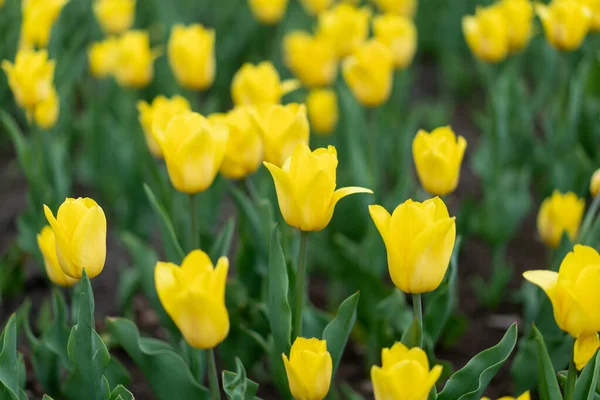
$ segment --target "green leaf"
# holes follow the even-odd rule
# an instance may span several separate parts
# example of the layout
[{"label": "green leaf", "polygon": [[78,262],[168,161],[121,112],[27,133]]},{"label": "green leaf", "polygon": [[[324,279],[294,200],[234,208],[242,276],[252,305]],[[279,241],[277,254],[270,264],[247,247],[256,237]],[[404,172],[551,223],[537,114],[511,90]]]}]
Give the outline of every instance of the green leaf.
[{"label": "green leaf", "polygon": [[331,355],[333,363],[333,371],[332,378],[334,377],[340,362],[344,349],[357,318],[357,308],[360,296],[360,292],[356,292],[341,303],[338,309],[338,313],[330,323],[324,329],[322,337],[327,343],[327,349]]},{"label": "green leaf", "polygon": [[19,381],[19,367],[16,348],[17,340],[17,327],[15,313],[9,319],[0,337],[0,343],[1,347],[0,352],[0,398],[10,400],[10,399],[19,400],[23,398],[20,394],[22,392]]},{"label": "green leaf", "polygon": [[109,400],[134,400],[134,397],[132,393],[123,386],[121,385],[117,385],[113,390],[110,395],[110,396]]},{"label": "green leaf", "polygon": [[341,387],[341,390],[343,394],[345,399],[350,400],[364,400],[364,397],[352,389],[347,383],[343,383]]},{"label": "green leaf", "polygon": [[6,111],[0,109],[0,120],[4,126],[4,128],[11,140],[15,148],[21,169],[25,172],[28,180],[32,179],[34,175],[32,169],[30,145],[27,138],[23,134],[14,120]]},{"label": "green leaf", "polygon": [[549,355],[542,335],[535,325],[533,325],[533,330],[537,347],[538,369],[538,376],[539,380],[538,389],[542,400],[562,400],[562,397],[558,382],[556,373]]},{"label": "green leaf", "polygon": [[240,214],[244,216],[248,223],[253,234],[252,235],[253,241],[257,249],[264,255],[269,254],[268,249],[266,247],[265,237],[263,233],[263,225],[261,219],[261,217],[257,211],[257,206],[241,191],[231,184],[229,186],[229,190]]},{"label": "green leaf", "polygon": [[290,306],[288,300],[288,294],[289,284],[286,261],[279,241],[277,225],[272,230],[270,245],[270,249],[267,286],[267,299],[269,324],[273,337],[275,346],[275,350],[279,355],[283,353],[289,354],[290,344],[292,318]]},{"label": "green leaf", "polygon": [[594,400],[595,395],[600,373],[600,352],[596,351],[596,353],[584,368],[576,382],[575,387],[574,398],[580,400]]},{"label": "green leaf", "polygon": [[110,387],[114,387],[120,385],[126,386],[130,383],[131,379],[131,375],[125,366],[115,357],[111,357],[110,363],[109,363],[104,372],[104,375],[108,382]]},{"label": "green leaf", "polygon": [[233,400],[251,400],[255,399],[255,396],[258,389],[258,384],[247,378],[245,369],[240,359],[236,357],[235,359],[236,365],[236,371],[235,373],[228,371],[223,371],[222,375],[223,387],[228,399]]},{"label": "green leaf", "polygon": [[420,324],[418,319],[414,318],[408,329],[404,331],[401,340],[402,343],[409,348],[418,347],[420,346],[420,336],[421,338]]},{"label": "green leaf", "polygon": [[179,264],[185,256],[185,254],[177,238],[172,222],[163,206],[156,197],[150,187],[146,184],[144,184],[144,189],[147,197],[158,219],[165,249],[168,260]]},{"label": "green leaf", "polygon": [[517,325],[513,324],[507,331],[501,341],[496,345],[481,352],[470,360],[467,365],[452,375],[447,382],[444,388],[438,395],[438,400],[479,400],[489,383],[511,354],[517,342]]},{"label": "green leaf", "polygon": [[120,269],[117,290],[117,301],[118,309],[123,313],[128,310],[130,310],[131,303],[140,286],[140,281],[141,279],[139,270],[134,268]]},{"label": "green leaf", "polygon": [[227,256],[229,253],[235,231],[235,218],[231,217],[224,226],[215,240],[210,250],[209,255],[214,264],[217,260],[220,256]]},{"label": "green leaf", "polygon": [[46,394],[44,394],[42,400],[54,400],[54,399]]}]

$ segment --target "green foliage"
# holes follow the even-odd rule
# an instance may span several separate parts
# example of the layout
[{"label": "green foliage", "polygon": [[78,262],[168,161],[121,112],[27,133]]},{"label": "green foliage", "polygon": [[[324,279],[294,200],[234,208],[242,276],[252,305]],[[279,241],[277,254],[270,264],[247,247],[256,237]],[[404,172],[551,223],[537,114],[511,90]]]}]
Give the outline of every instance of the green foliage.
[{"label": "green foliage", "polygon": [[337,314],[333,320],[324,328],[322,337],[327,343],[327,348],[332,357],[333,365],[333,373],[332,378],[334,377],[339,365],[342,355],[347,343],[348,339],[356,321],[357,308],[360,296],[360,292],[356,292],[345,300],[339,307]]},{"label": "green foliage", "polygon": [[258,389],[258,384],[247,378],[245,369],[240,360],[236,357],[236,371],[235,373],[228,371],[223,371],[222,376],[223,388],[229,400],[252,400],[259,398],[255,396]]},{"label": "green foliage", "polygon": [[558,384],[556,372],[555,371],[549,355],[542,335],[534,324],[533,329],[537,346],[537,353],[539,376],[539,381],[538,386],[542,400],[562,400],[561,391]]}]

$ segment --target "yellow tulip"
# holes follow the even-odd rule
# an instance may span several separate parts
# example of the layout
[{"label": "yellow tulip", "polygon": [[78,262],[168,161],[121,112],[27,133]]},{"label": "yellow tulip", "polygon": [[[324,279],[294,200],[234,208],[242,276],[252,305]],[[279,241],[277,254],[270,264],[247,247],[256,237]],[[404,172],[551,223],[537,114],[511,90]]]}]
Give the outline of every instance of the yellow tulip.
[{"label": "yellow tulip", "polygon": [[577,0],[561,0],[559,1],[554,1],[549,5],[536,3],[536,11],[542,23],[546,38],[550,45],[560,50],[567,51],[577,50],[582,44],[591,25],[592,19],[592,14],[590,9]]},{"label": "yellow tulip", "polygon": [[332,374],[332,359],[330,354],[327,350],[326,341],[314,338],[308,339],[301,337],[297,337],[292,345],[289,359],[284,353],[282,356],[292,396],[297,400],[321,400],[325,398],[329,390]]},{"label": "yellow tulip", "polygon": [[216,64],[214,47],[215,41],[215,31],[212,29],[207,29],[203,26],[199,24],[193,24],[187,27],[179,24],[173,27],[170,39],[168,45],[168,57],[170,65],[179,84],[188,89],[203,90],[211,86],[215,78]]},{"label": "yellow tulip", "polygon": [[454,191],[458,184],[460,175],[460,170],[464,152],[467,146],[466,140],[461,136],[457,137],[450,126],[436,128],[430,133],[420,130],[414,138],[412,148],[415,165],[421,184],[426,191],[434,195],[442,196]]},{"label": "yellow tulip", "polygon": [[64,274],[60,266],[57,258],[56,241],[54,233],[50,226],[44,226],[40,233],[37,236],[37,243],[43,258],[45,268],[47,275],[51,282],[59,286],[65,287],[69,287],[76,283],[78,280],[72,278]]},{"label": "yellow tulip", "polygon": [[509,50],[514,53],[520,51],[527,45],[532,34],[533,20],[533,7],[530,0],[503,0],[499,5],[503,12],[507,22],[508,34],[508,42]]},{"label": "yellow tulip", "polygon": [[320,13],[325,11],[332,6],[335,0],[299,0],[307,13],[314,16]]},{"label": "yellow tulip", "polygon": [[483,8],[478,8],[474,16],[467,16],[463,17],[462,22],[463,33],[467,43],[472,53],[478,58],[489,63],[496,63],[505,59],[509,51],[509,30],[508,25],[503,8],[497,5]]},{"label": "yellow tulip", "polygon": [[337,60],[333,46],[329,41],[317,36],[312,36],[306,32],[296,31],[286,35],[284,39],[284,57],[286,65],[301,82],[306,86],[311,87],[326,86],[331,84],[335,81],[337,74]]},{"label": "yellow tulip", "polygon": [[329,88],[325,89],[312,89],[306,99],[306,104],[311,127],[313,132],[320,135],[326,135],[331,133],[336,127],[338,120],[338,107],[337,96],[334,90]]},{"label": "yellow tulip", "polygon": [[564,233],[567,233],[571,241],[575,240],[579,230],[585,207],[585,200],[578,198],[576,194],[572,192],[563,194],[558,191],[554,191],[551,197],[546,198],[542,203],[537,218],[537,227],[540,237],[545,244],[551,248],[555,248],[559,245]]},{"label": "yellow tulip", "polygon": [[373,26],[375,39],[387,46],[391,50],[395,68],[405,68],[411,64],[417,48],[417,32],[416,27],[413,21],[406,17],[390,14],[378,16],[373,19]]},{"label": "yellow tulip", "polygon": [[93,43],[87,51],[91,74],[97,78],[103,78],[108,76],[114,72],[118,60],[119,44],[118,40],[112,36],[101,41]]},{"label": "yellow tulip", "polygon": [[417,8],[417,0],[372,0],[383,13],[389,13],[411,18],[414,16]]},{"label": "yellow tulip", "polygon": [[136,0],[96,0],[93,6],[94,13],[102,28],[107,34],[119,34],[131,28],[134,22],[135,12]]},{"label": "yellow tulip", "polygon": [[37,51],[25,49],[18,51],[14,64],[6,60],[2,61],[2,68],[7,75],[9,87],[10,87],[18,104],[27,110],[32,111],[41,102],[51,95],[53,88],[53,79],[55,67],[55,60],[48,60],[48,54],[46,50]]},{"label": "yellow tulip", "polygon": [[249,5],[253,15],[260,23],[271,25],[279,23],[285,14],[287,6],[288,0],[248,0]]},{"label": "yellow tulip", "polygon": [[55,89],[53,89],[48,97],[37,105],[35,108],[33,116],[36,124],[40,127],[47,130],[52,128],[56,123],[58,119],[59,112],[60,106],[60,100],[57,94]]},{"label": "yellow tulip", "polygon": [[[508,396],[504,396],[500,398],[497,399],[500,400],[531,400],[530,392],[528,391],[525,392],[516,398],[514,397]],[[492,400],[488,397],[482,397],[481,400]]]},{"label": "yellow tulip", "polygon": [[4,0],[0,0],[0,7],[3,7],[4,5]]},{"label": "yellow tulip", "polygon": [[183,261],[181,267],[169,262],[157,262],[155,269],[155,283],[158,296],[164,308],[176,325],[189,345],[199,349],[213,349],[227,337],[230,328],[229,317],[225,304],[225,293],[227,276],[229,264],[227,257],[220,257],[215,268],[206,253],[200,250],[194,250],[187,255]]},{"label": "yellow tulip", "polygon": [[429,361],[425,352],[417,347],[409,349],[398,341],[390,348],[383,348],[382,353],[382,366],[372,366],[371,371],[371,379],[373,384],[375,400],[425,400],[442,373],[442,366],[437,365],[430,369]]},{"label": "yellow tulip", "polygon": [[575,343],[574,356],[578,369],[582,369],[598,346],[598,338],[597,333],[600,329],[600,315],[598,311],[600,307],[600,298],[597,294],[600,290],[600,256],[594,248],[587,246],[575,245],[573,250],[567,254],[560,265],[559,272],[544,270],[527,271],[523,273],[524,278],[543,289],[552,303],[555,319],[559,328],[577,339]]},{"label": "yellow tulip", "polygon": [[23,0],[22,5],[21,44],[23,47],[47,47],[49,40],[51,31],[54,24],[58,18],[62,9],[69,0]]},{"label": "yellow tulip", "polygon": [[369,20],[372,12],[367,8],[358,8],[350,4],[344,3],[339,3],[330,10],[323,12],[318,15],[318,22],[317,35],[333,43],[337,56],[340,58],[350,55],[354,50],[358,46],[366,40],[369,30]]},{"label": "yellow tulip", "polygon": [[349,195],[357,193],[373,193],[368,189],[357,187],[348,187],[336,189],[336,171],[338,163],[336,147],[320,148],[312,152],[306,143],[300,143],[295,147],[291,156],[285,163],[282,168],[267,162],[263,163],[269,169],[274,181],[281,212],[287,224],[305,231],[318,231],[324,229],[328,224],[333,216],[334,208],[339,200]]},{"label": "yellow tulip", "polygon": [[223,162],[228,140],[228,131],[226,127],[220,124],[212,124],[204,117],[197,113],[189,111],[178,114],[171,118],[164,132],[157,128],[157,124],[153,124],[153,135],[160,146],[164,157],[171,182],[176,189],[184,193],[193,194],[202,192],[211,186]]},{"label": "yellow tulip", "polygon": [[183,97],[176,95],[169,99],[164,96],[160,95],[155,97],[151,104],[144,101],[138,101],[137,106],[139,114],[139,120],[142,127],[147,145],[151,153],[158,158],[162,158],[162,152],[159,144],[154,137],[153,130],[156,130],[158,135],[163,136],[166,129],[172,117],[187,112],[192,111],[189,102]]},{"label": "yellow tulip", "polygon": [[376,107],[386,102],[391,93],[393,78],[393,56],[391,51],[383,44],[376,40],[370,40],[356,48],[353,54],[344,60],[342,66],[342,73],[345,81],[356,99],[363,105],[369,107]]},{"label": "yellow tulip", "polygon": [[596,32],[600,32],[600,0],[579,0],[583,5],[588,7],[592,14],[590,29],[590,31]]},{"label": "yellow tulip", "polygon": [[56,217],[48,207],[44,205],[45,215],[56,237],[56,250],[58,262],[64,274],[72,278],[81,279],[84,268],[90,278],[98,275],[103,271],[106,255],[106,241],[107,227],[105,214],[100,206],[92,198],[67,198],[59,208]]},{"label": "yellow tulip", "polygon": [[600,169],[597,169],[592,176],[590,183],[590,192],[593,197],[596,197],[600,191]]},{"label": "yellow tulip", "polygon": [[387,252],[389,273],[394,284],[403,292],[417,294],[433,291],[441,284],[448,267],[455,242],[456,230],[455,217],[449,217],[448,211],[445,204],[439,197],[427,200],[422,203],[414,202],[410,199],[397,207],[391,216],[382,206],[376,205],[369,206],[369,212],[385,244]]},{"label": "yellow tulip", "polygon": [[264,147],[264,160],[281,167],[290,155],[298,143],[303,143],[308,144],[309,140],[309,124],[307,119],[306,106],[303,104],[292,103],[285,105],[262,105],[255,108],[251,109],[251,116],[258,129],[262,139]]},{"label": "yellow tulip", "polygon": [[246,63],[238,70],[233,78],[231,89],[233,101],[235,105],[247,105],[270,104],[279,103],[282,96],[300,87],[296,80],[288,80],[281,82],[279,74],[271,62],[265,61],[255,65]]},{"label": "yellow tulip", "polygon": [[158,54],[150,48],[150,42],[148,33],[144,31],[128,31],[121,36],[118,40],[118,48],[117,59],[114,72],[117,82],[123,87],[141,88],[146,86],[152,81],[154,73],[153,67],[153,63]]}]

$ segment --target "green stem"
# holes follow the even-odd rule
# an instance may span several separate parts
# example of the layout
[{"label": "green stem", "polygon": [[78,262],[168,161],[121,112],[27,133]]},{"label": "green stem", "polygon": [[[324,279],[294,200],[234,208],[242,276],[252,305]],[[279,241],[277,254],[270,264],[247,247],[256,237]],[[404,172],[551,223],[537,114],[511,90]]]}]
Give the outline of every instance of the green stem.
[{"label": "green stem", "polygon": [[422,300],[422,294],[412,294],[413,302],[413,309],[414,317],[418,319],[419,329],[419,338],[418,342],[421,349],[423,345],[423,323]]},{"label": "green stem", "polygon": [[302,335],[302,316],[304,304],[304,298],[306,278],[306,259],[308,232],[302,231],[301,234],[300,245],[296,278],[295,301],[295,311],[293,317],[293,337],[294,339]]},{"label": "green stem", "polygon": [[569,364],[568,374],[567,376],[567,380],[565,384],[564,395],[564,400],[574,400],[575,383],[577,376],[577,372],[575,364],[572,359]]},{"label": "green stem", "polygon": [[244,183],[246,187],[246,189],[251,198],[254,203],[258,203],[259,199],[261,198],[259,193],[251,179],[250,176],[246,176],[248,177],[244,178]]},{"label": "green stem", "polygon": [[189,197],[190,202],[191,224],[191,244],[192,250],[200,248],[200,238],[197,225],[196,199],[195,194],[190,194]]},{"label": "green stem", "polygon": [[211,400],[220,400],[221,398],[219,384],[219,382],[216,365],[215,352],[212,348],[207,350],[208,375],[210,394],[211,392]]},{"label": "green stem", "polygon": [[592,223],[600,205],[600,195],[596,195],[593,200],[586,214],[583,222],[581,228],[578,238],[578,242],[584,243],[584,240],[588,237],[590,227]]},{"label": "green stem", "polygon": [[367,142],[368,156],[367,155],[372,178],[372,187],[375,193],[378,193],[379,173],[379,162],[380,156],[378,153],[378,141],[377,112],[377,108],[369,108],[366,110],[367,114],[367,125],[368,131],[366,137]]}]

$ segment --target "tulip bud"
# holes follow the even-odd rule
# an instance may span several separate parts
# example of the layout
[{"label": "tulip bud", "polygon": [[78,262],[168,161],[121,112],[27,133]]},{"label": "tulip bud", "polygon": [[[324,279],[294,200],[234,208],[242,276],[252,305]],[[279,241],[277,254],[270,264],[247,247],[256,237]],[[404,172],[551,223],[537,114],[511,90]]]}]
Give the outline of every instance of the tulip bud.
[{"label": "tulip bud", "polygon": [[271,104],[279,103],[282,96],[300,87],[296,80],[288,80],[281,82],[277,71],[271,62],[266,61],[256,65],[245,63],[236,73],[232,81],[231,89],[233,101],[235,105],[248,105]]},{"label": "tulip bud", "polygon": [[391,216],[383,207],[377,205],[369,205],[369,212],[385,244],[387,252],[389,273],[394,284],[403,292],[416,294],[434,291],[439,286],[444,277],[448,267],[454,246],[456,232],[455,217],[449,217],[445,203],[438,197],[421,202],[414,202],[410,199],[397,207]]},{"label": "tulip bud", "polygon": [[110,36],[102,41],[93,43],[88,50],[88,56],[91,74],[96,78],[103,78],[108,76],[114,72],[118,59],[119,53],[119,43],[117,39]]},{"label": "tulip bud", "polygon": [[373,21],[374,35],[375,39],[388,47],[392,53],[394,63],[394,67],[402,69],[408,67],[411,63],[415,54],[417,46],[417,32],[415,24],[411,19],[405,17],[389,14],[375,17]]},{"label": "tulip bud", "polygon": [[192,110],[187,99],[176,95],[169,99],[159,94],[150,104],[144,101],[139,101],[137,107],[139,114],[139,120],[142,127],[147,145],[151,153],[158,158],[162,158],[162,152],[159,144],[154,137],[153,133],[153,129],[157,131],[160,136],[164,136],[169,122],[175,116]]},{"label": "tulip bud", "polygon": [[140,88],[147,86],[153,78],[153,62],[158,55],[156,51],[151,51],[149,37],[147,32],[141,31],[130,31],[123,34],[118,40],[118,49],[117,60],[114,73],[117,81],[120,85],[125,87]]},{"label": "tulip bud", "polygon": [[372,0],[383,13],[387,13],[394,14],[410,18],[414,17],[417,7],[417,0]]},{"label": "tulip bud", "polygon": [[[504,396],[498,399],[499,400],[531,400],[530,392],[528,391],[525,392],[516,398],[514,397],[508,396]],[[492,400],[488,397],[482,397],[481,400]]]},{"label": "tulip bud", "polygon": [[43,101],[52,94],[55,65],[55,60],[48,60],[48,54],[46,50],[35,51],[33,50],[18,50],[14,64],[6,60],[2,61],[2,68],[5,72],[7,76],[9,86],[13,93],[18,104],[23,108],[29,111],[33,111],[38,104]]},{"label": "tulip bud", "polygon": [[180,331],[186,341],[191,347],[199,349],[213,349],[227,337],[230,326],[229,317],[225,304],[225,293],[227,276],[229,264],[227,257],[220,257],[215,268],[206,253],[200,250],[194,250],[186,256],[182,263],[181,267],[169,262],[157,262],[155,269],[155,280],[156,290],[161,303]]},{"label": "tulip bud", "polygon": [[335,0],[300,0],[301,3],[305,10],[308,14],[313,16],[317,15],[322,12],[326,11],[328,8],[332,6]]},{"label": "tulip bud", "polygon": [[248,0],[249,5],[252,13],[257,20],[263,24],[272,25],[279,23],[285,14],[287,6],[288,0]]},{"label": "tulip bud", "polygon": [[35,109],[33,114],[34,118],[36,124],[42,128],[47,130],[52,128],[56,123],[58,119],[59,112],[60,106],[60,102],[57,94],[55,89],[53,89],[48,97],[37,105]]},{"label": "tulip bud", "polygon": [[94,12],[98,21],[105,32],[109,34],[119,34],[131,28],[134,22],[135,12],[136,0],[96,0],[93,7]]},{"label": "tulip bud", "polygon": [[592,14],[589,8],[577,0],[555,0],[549,5],[536,3],[536,11],[542,23],[546,38],[550,45],[560,50],[567,51],[572,51],[577,49],[581,46],[590,27],[592,20]]},{"label": "tulip bud", "polygon": [[462,20],[462,26],[464,35],[467,43],[471,51],[475,56],[483,61],[490,63],[496,63],[505,59],[508,54],[509,48],[509,36],[508,25],[504,15],[503,9],[497,5],[481,8],[477,8],[475,16],[465,16]]},{"label": "tulip bud", "polygon": [[342,58],[351,54],[355,48],[365,41],[368,35],[369,29],[369,20],[372,12],[367,8],[358,8],[352,5],[345,3],[341,3],[327,11],[323,12],[318,15],[318,22],[317,35],[333,43],[337,56]]},{"label": "tulip bud", "polygon": [[585,201],[577,197],[576,193],[570,192],[563,194],[555,190],[551,197],[546,198],[542,203],[537,218],[537,225],[538,233],[543,242],[551,248],[555,248],[559,245],[564,233],[567,233],[571,241],[575,240],[579,230],[585,207]]},{"label": "tulip bud", "polygon": [[168,57],[170,65],[179,84],[185,88],[197,90],[203,90],[211,86],[215,78],[216,64],[214,49],[215,39],[215,31],[211,29],[207,29],[199,24],[194,24],[187,27],[178,24],[173,27],[170,39],[168,45]]},{"label": "tulip bud", "polygon": [[327,350],[326,341],[313,338],[309,339],[297,337],[292,345],[289,359],[284,353],[282,356],[292,396],[298,400],[321,400],[325,398],[329,390],[332,374],[332,359],[330,354]]},{"label": "tulip bud", "polygon": [[393,78],[393,57],[391,51],[383,44],[375,40],[371,40],[359,46],[352,55],[348,57],[343,61],[342,68],[342,73],[345,81],[356,99],[363,105],[369,107],[376,107],[386,102],[391,93]]},{"label": "tulip bud", "polygon": [[466,140],[461,136],[457,137],[449,126],[434,129],[431,134],[421,129],[414,138],[412,147],[414,161],[419,179],[424,189],[431,194],[441,196],[448,194],[455,190],[458,184],[460,175],[460,169],[464,153],[467,146]]},{"label": "tulip bud", "polygon": [[334,208],[339,200],[349,195],[357,193],[373,193],[368,189],[357,187],[347,187],[336,190],[337,153],[335,147],[320,148],[312,152],[306,143],[300,143],[295,147],[291,156],[285,163],[282,168],[267,162],[263,163],[269,169],[274,181],[281,212],[287,224],[303,231],[318,231],[324,229],[330,221],[333,215]]},{"label": "tulip bud", "polygon": [[293,73],[305,86],[312,87],[326,86],[331,84],[335,81],[337,74],[337,59],[335,55],[333,46],[329,41],[317,36],[314,37],[305,32],[300,31],[296,31],[286,35],[284,39],[284,45],[285,61],[286,65]]},{"label": "tulip bud", "polygon": [[329,135],[335,128],[338,121],[338,110],[337,95],[333,89],[312,89],[306,99],[306,104],[311,127],[314,133],[322,135]]},{"label": "tulip bud", "polygon": [[409,349],[399,341],[390,348],[384,348],[382,351],[382,366],[373,366],[371,370],[371,378],[373,385],[375,400],[398,399],[427,399],[429,393],[439,378],[442,372],[442,366],[436,365],[430,370],[429,362],[426,353],[421,349],[417,347]]},{"label": "tulip bud", "polygon": [[508,33],[508,40],[509,50],[514,53],[523,49],[528,43],[532,33],[533,19],[533,7],[530,0],[502,0],[499,6],[503,11],[507,23]]},{"label": "tulip bud", "polygon": [[62,9],[69,0],[23,0],[22,5],[21,44],[21,46],[26,48],[35,47],[47,47],[49,40],[51,31],[54,24],[58,18]]},{"label": "tulip bud", "polygon": [[104,267],[106,255],[106,240],[107,228],[105,215],[101,207],[91,198],[67,198],[59,208],[56,217],[48,207],[44,205],[45,215],[56,237],[56,252],[59,265],[65,275],[75,279],[81,279],[84,268],[89,277],[93,278],[101,273]]},{"label": "tulip bud", "polygon": [[51,282],[59,286],[65,287],[69,287],[78,282],[78,280],[68,277],[70,276],[65,275],[60,266],[57,258],[56,241],[54,233],[50,226],[45,226],[37,236],[37,243],[43,258],[45,268],[47,275]]},{"label": "tulip bud", "polygon": [[592,176],[590,183],[590,192],[593,197],[596,197],[600,191],[600,169],[597,169]]}]

